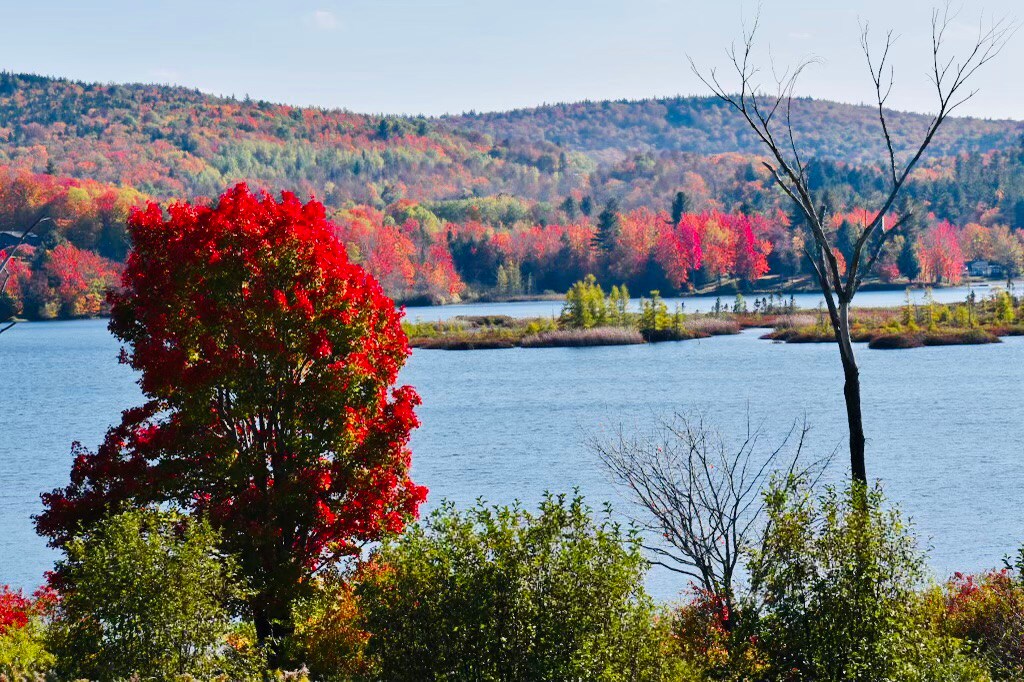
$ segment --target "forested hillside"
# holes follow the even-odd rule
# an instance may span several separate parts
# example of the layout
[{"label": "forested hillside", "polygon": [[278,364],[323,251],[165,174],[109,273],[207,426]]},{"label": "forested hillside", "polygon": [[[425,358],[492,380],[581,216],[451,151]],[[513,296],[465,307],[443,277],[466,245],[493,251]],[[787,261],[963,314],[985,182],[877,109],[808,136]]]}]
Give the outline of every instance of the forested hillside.
[{"label": "forested hillside", "polygon": [[[677,151],[711,155],[726,152],[758,154],[762,148],[744,122],[719,99],[708,97],[680,97],[676,98],[569,103],[494,113],[471,113],[444,119],[452,130],[473,129],[499,138],[531,143],[547,142],[609,158],[644,151]],[[793,101],[792,118],[798,143],[809,157],[853,163],[875,162],[886,153],[875,108],[806,98]],[[1001,149],[1016,145],[1022,129],[1020,122],[962,118],[950,120],[931,143],[932,156],[949,156],[967,152]],[[916,113],[894,112],[889,116],[894,145],[899,152],[916,147],[931,117]]]},{"label": "forested hillside", "polygon": [[20,169],[128,185],[159,197],[218,194],[229,183],[242,178],[270,187],[286,187],[302,193],[315,192],[329,202],[376,202],[403,195],[419,199],[528,190],[532,196],[544,196],[554,191],[555,176],[535,157],[494,148],[481,134],[449,132],[424,119],[389,118],[210,96],[189,89],[142,85],[103,85],[4,73],[0,78],[0,161]]},{"label": "forested hillside", "polygon": [[[805,229],[771,182],[738,122],[713,101],[701,98],[561,105],[524,111],[434,119],[368,115],[206,95],[195,90],[147,85],[97,85],[25,75],[0,74],[0,234],[0,249],[37,216],[51,216],[19,256],[9,290],[0,301],[0,316],[67,317],[102,312],[102,290],[113,281],[128,248],[123,223],[131,206],[146,200],[213,197],[236,182],[318,198],[325,204],[353,258],[367,266],[397,299],[446,301],[477,294],[516,296],[565,289],[589,273],[608,283],[626,283],[635,292],[683,290],[726,283],[752,289],[765,273],[793,279],[808,274],[802,259]],[[1024,269],[1024,159],[1018,122],[952,120],[904,192],[916,215],[889,244],[871,276],[886,281],[958,281],[966,261],[985,259],[1012,275]],[[880,138],[865,107],[802,100],[795,115],[805,147],[816,154],[809,168],[810,182],[831,216],[839,251],[847,251],[886,182],[878,167],[866,162]],[[895,115],[898,143],[905,146],[925,120],[918,115]]]}]

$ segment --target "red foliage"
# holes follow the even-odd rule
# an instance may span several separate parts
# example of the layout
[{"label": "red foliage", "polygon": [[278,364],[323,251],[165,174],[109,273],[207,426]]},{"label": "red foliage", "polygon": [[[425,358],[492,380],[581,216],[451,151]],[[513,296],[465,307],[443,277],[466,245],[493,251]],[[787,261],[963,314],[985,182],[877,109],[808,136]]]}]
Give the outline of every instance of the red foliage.
[{"label": "red foliage", "polygon": [[731,614],[724,597],[702,589],[694,588],[694,595],[691,601],[679,609],[675,615],[673,630],[683,652],[687,658],[699,660],[711,666],[723,665],[729,658],[730,639],[729,635]]},{"label": "red foliage", "polygon": [[1,585],[0,590],[0,636],[12,628],[17,629],[27,626],[31,612],[31,601],[23,596],[21,592],[13,590],[7,585]]},{"label": "red foliage", "polygon": [[112,295],[111,331],[129,346],[122,359],[141,373],[140,385],[150,401],[125,413],[94,454],[76,446],[70,486],[44,495],[45,512],[37,519],[38,530],[58,546],[82,525],[117,507],[172,501],[211,519],[257,592],[252,601],[257,618],[286,618],[289,598],[320,566],[357,553],[361,544],[401,530],[425,498],[426,490],[409,480],[409,434],[419,424],[413,410],[420,400],[412,387],[392,388],[410,351],[397,311],[376,280],[349,260],[319,202],[302,203],[292,194],[256,197],[240,184],[223,195],[214,207],[175,203],[168,209],[169,219],[155,203],[132,214],[129,225],[134,248],[128,258],[121,291]]},{"label": "red foliage", "polygon": [[1024,673],[1024,585],[1007,570],[989,572],[978,576],[956,573],[947,584],[942,596],[944,609],[942,623],[945,630],[954,636],[968,641],[985,657],[993,668],[1000,671],[999,679],[1019,679]]},{"label": "red foliage", "polygon": [[671,234],[669,227],[670,219],[667,213],[653,211],[646,208],[641,208],[624,214],[621,218],[618,237],[611,259],[611,274],[621,281],[630,281],[643,276],[647,269],[652,256],[660,241],[662,234]]},{"label": "red foliage", "polygon": [[733,274],[747,281],[753,282],[767,273],[769,269],[767,257],[771,252],[772,246],[768,240],[759,237],[767,231],[767,222],[762,216],[752,216],[737,214],[729,217],[729,223],[736,236],[735,262],[732,267]]},{"label": "red foliage", "polygon": [[34,593],[31,598],[24,596],[21,590],[14,590],[8,585],[0,585],[0,637],[10,630],[23,628],[27,625],[32,617],[43,615],[48,612],[55,602],[55,594],[47,588],[42,588]]},{"label": "red foliage", "polygon": [[446,239],[447,232],[441,230],[431,231],[423,228],[417,220],[410,218],[398,226],[391,218],[372,208],[360,206],[343,212],[337,229],[339,237],[354,255],[381,284],[390,295],[403,298],[422,296],[436,299],[449,298],[461,293],[465,286],[455,269]]},{"label": "red foliage", "polygon": [[945,281],[955,284],[961,281],[965,264],[957,229],[948,222],[942,222],[927,230],[918,245],[918,256],[920,264],[922,281],[939,282]]},{"label": "red foliage", "polygon": [[700,217],[692,214],[684,214],[676,227],[661,234],[655,253],[655,260],[659,263],[669,279],[675,286],[680,288],[690,280],[690,272],[701,268],[703,256],[699,229]]},{"label": "red foliage", "polygon": [[120,267],[95,253],[79,249],[69,244],[60,244],[48,253],[43,266],[37,273],[36,283],[41,287],[49,285],[55,290],[56,298],[64,317],[99,316],[108,289],[116,284]]}]

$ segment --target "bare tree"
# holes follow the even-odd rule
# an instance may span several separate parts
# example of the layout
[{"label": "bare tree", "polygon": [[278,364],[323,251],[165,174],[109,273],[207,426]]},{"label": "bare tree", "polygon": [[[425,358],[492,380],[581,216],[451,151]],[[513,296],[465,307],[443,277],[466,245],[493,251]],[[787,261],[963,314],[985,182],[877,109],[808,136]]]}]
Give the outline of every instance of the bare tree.
[{"label": "bare tree", "polygon": [[[724,599],[730,610],[734,610],[738,569],[747,550],[758,545],[763,530],[764,488],[770,477],[779,473],[782,485],[825,469],[822,461],[798,471],[808,426],[792,429],[778,447],[762,453],[762,431],[748,424],[743,441],[731,446],[701,413],[659,419],[649,432],[627,431],[620,426],[611,438],[591,437],[588,443],[614,479],[646,513],[635,521],[651,536],[665,541],[645,544],[653,563],[690,578],[701,588]],[[786,452],[796,433],[796,442],[791,452]]]},{"label": "bare tree", "polygon": [[[15,241],[14,245],[7,250],[0,250],[0,295],[5,293],[11,278],[9,267],[18,251],[26,242],[29,236],[42,223],[52,219],[44,215],[38,218],[27,228],[21,233],[19,238]],[[12,316],[10,319],[0,320],[0,334],[4,333],[16,324],[16,320]]]},{"label": "bare tree", "polygon": [[937,108],[917,148],[903,156],[895,148],[885,106],[894,84],[894,72],[888,58],[896,38],[891,31],[886,34],[880,54],[871,48],[868,26],[862,24],[861,43],[876,94],[878,116],[888,155],[884,162],[887,185],[884,196],[856,239],[844,272],[833,244],[824,205],[817,205],[808,181],[806,158],[800,154],[792,122],[793,89],[801,73],[812,62],[806,61],[780,75],[772,68],[774,89],[770,94],[759,85],[760,69],[754,65],[752,57],[758,21],[748,30],[744,25],[742,48],[733,45],[727,52],[739,81],[737,94],[732,94],[720,81],[714,68],[704,74],[691,58],[692,70],[716,95],[742,117],[767,149],[769,159],[763,162],[777,186],[796,203],[810,227],[814,242],[805,250],[823,295],[841,358],[845,379],[844,392],[849,430],[849,443],[852,479],[866,484],[865,446],[859,372],[850,334],[849,309],[865,274],[872,270],[887,240],[911,215],[906,209],[886,226],[886,217],[899,210],[896,199],[940,127],[953,112],[977,93],[965,87],[975,73],[998,55],[1018,27],[1005,18],[980,27],[972,48],[962,58],[946,57],[943,49],[948,29],[956,17],[947,4],[944,10],[933,10],[930,78],[934,86]]}]

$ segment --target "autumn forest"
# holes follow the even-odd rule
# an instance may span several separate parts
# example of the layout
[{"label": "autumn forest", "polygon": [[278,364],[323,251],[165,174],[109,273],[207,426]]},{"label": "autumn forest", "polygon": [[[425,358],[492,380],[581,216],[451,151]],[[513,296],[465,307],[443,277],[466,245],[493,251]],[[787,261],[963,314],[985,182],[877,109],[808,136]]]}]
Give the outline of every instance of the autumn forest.
[{"label": "autumn forest", "polygon": [[[115,281],[129,246],[124,225],[132,205],[183,196],[214,197],[229,183],[245,180],[255,187],[285,188],[323,201],[353,259],[375,274],[391,297],[405,301],[444,302],[475,297],[508,298],[564,291],[587,274],[628,285],[632,291],[680,292],[696,289],[782,290],[807,285],[809,269],[803,255],[808,233],[800,215],[771,188],[755,142],[713,98],[578,103],[496,114],[470,114],[439,118],[385,117],[205,95],[195,90],[143,85],[101,85],[7,73],[0,76],[0,248],[18,238],[18,229],[46,215],[10,269],[12,278],[0,304],[0,317],[43,319],[88,316],[103,313],[103,291]],[[1024,153],[1019,122],[953,118],[938,138],[904,194],[915,216],[886,247],[868,277],[879,283],[956,283],[970,261],[987,261],[1000,276],[1016,276],[1024,265]],[[882,169],[867,163],[877,142],[870,108],[799,99],[807,119],[821,123],[795,132],[816,157],[809,169],[811,185],[821,190],[840,259],[847,255],[868,217],[865,210],[885,186]],[[896,145],[913,140],[926,120],[918,114],[893,114]]]}]

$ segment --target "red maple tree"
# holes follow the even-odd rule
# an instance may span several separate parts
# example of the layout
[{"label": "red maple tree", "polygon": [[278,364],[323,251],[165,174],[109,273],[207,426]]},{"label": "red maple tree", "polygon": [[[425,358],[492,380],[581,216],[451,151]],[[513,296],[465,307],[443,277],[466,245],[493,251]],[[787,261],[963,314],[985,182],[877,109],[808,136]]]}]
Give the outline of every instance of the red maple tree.
[{"label": "red maple tree", "polygon": [[254,196],[242,183],[225,193],[214,207],[177,203],[168,207],[168,219],[156,203],[132,213],[128,224],[133,247],[126,265],[121,289],[112,295],[111,331],[128,346],[121,359],[140,372],[140,384],[149,402],[126,412],[95,453],[76,445],[70,486],[44,495],[45,510],[36,527],[58,547],[84,525],[120,508],[168,502],[207,517],[222,533],[224,549],[235,555],[253,593],[248,603],[261,641],[287,634],[290,606],[314,572],[358,553],[363,544],[400,530],[416,513],[427,492],[409,479],[409,434],[419,424],[413,410],[420,400],[412,387],[393,387],[410,350],[396,308],[375,279],[349,260],[319,202],[302,203],[292,194]]}]

